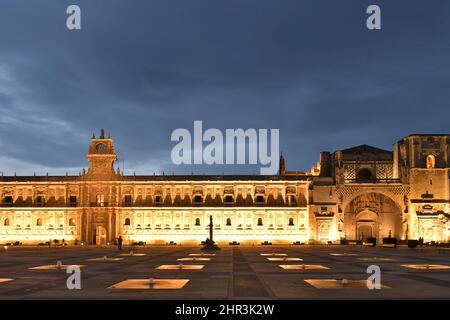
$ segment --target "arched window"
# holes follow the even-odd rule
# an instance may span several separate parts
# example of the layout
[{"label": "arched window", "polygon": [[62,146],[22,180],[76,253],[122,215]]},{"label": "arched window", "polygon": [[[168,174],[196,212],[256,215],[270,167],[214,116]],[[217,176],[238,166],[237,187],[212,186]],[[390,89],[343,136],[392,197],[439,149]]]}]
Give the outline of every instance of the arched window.
[{"label": "arched window", "polygon": [[42,219],[40,218],[39,217],[36,221],[36,226],[42,226]]},{"label": "arched window", "polygon": [[130,218],[126,218],[124,222],[124,225],[128,226],[132,223],[130,223]]},{"label": "arched window", "polygon": [[7,219],[4,219],[4,226],[10,226],[10,222],[9,218],[5,218]]},{"label": "arched window", "polygon": [[72,218],[70,218],[69,221],[69,226],[75,226],[75,220]]},{"label": "arched window", "polygon": [[429,168],[435,168],[435,156],[433,155],[428,155],[426,159],[426,167]]},{"label": "arched window", "polygon": [[369,169],[363,168],[357,172],[357,177],[356,175],[357,180],[363,181],[365,180],[369,180],[373,179],[372,174],[372,173]]},{"label": "arched window", "polygon": [[289,226],[293,226],[294,224],[294,219],[293,218],[289,218],[289,224],[288,222]]},{"label": "arched window", "polygon": [[231,218],[227,218],[226,220],[226,224],[227,226],[231,226]]},{"label": "arched window", "polygon": [[263,221],[262,218],[258,218],[257,223],[258,226],[262,226],[263,225]]},{"label": "arched window", "polygon": [[195,220],[195,226],[200,226],[200,220],[201,219],[197,218]]}]

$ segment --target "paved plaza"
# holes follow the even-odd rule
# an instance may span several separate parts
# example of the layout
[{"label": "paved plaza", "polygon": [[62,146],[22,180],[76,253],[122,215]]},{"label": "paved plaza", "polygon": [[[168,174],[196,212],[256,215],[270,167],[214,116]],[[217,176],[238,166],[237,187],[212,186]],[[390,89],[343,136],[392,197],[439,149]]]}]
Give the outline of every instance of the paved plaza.
[{"label": "paved plaza", "polygon": [[[98,248],[94,247],[16,247],[0,248],[0,280],[0,299],[384,299],[397,298],[450,299],[450,268],[450,251],[428,247],[415,249],[401,248],[364,248],[357,246],[274,246],[226,246],[211,255],[201,254],[200,246],[158,246],[134,247],[131,255],[129,246],[120,251],[113,247]],[[383,289],[371,290],[356,280],[365,280],[369,276],[366,272],[368,265],[380,265]],[[66,265],[83,265],[81,275],[82,290],[68,290],[66,284],[68,275],[64,269]],[[149,279],[179,280],[172,283],[173,288],[161,289],[162,282],[149,286]],[[63,268],[54,267],[60,260]],[[142,279],[139,281],[123,282],[130,279]],[[139,284],[143,282],[145,289],[140,289]],[[132,283],[131,287],[127,289],[127,283]]]}]

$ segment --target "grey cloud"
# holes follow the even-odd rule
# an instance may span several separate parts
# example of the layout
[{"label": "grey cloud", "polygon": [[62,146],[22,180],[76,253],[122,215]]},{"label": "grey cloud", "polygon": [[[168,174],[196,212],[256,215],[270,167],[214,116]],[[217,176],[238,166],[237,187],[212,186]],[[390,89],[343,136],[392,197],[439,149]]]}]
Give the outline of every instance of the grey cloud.
[{"label": "grey cloud", "polygon": [[370,33],[365,27],[365,8],[372,2],[359,0],[343,1],[252,0],[128,1],[76,1],[82,8],[83,29],[80,33],[65,30],[65,9],[72,1],[41,0],[37,3],[18,0],[0,3],[0,109],[4,116],[0,122],[0,139],[3,155],[40,167],[61,168],[86,166],[85,155],[92,131],[104,127],[115,139],[120,157],[130,171],[148,166],[160,170],[181,172],[253,172],[253,167],[178,167],[170,165],[170,131],[180,127],[191,128],[194,120],[203,120],[206,127],[227,128],[280,128],[282,150],[287,157],[289,169],[308,170],[317,160],[319,151],[337,149],[361,143],[368,143],[387,148],[402,136],[414,132],[447,132],[450,73],[449,64],[450,43],[448,39],[450,3],[444,0],[435,0],[432,6],[419,1],[378,1],[382,9],[383,31]]}]

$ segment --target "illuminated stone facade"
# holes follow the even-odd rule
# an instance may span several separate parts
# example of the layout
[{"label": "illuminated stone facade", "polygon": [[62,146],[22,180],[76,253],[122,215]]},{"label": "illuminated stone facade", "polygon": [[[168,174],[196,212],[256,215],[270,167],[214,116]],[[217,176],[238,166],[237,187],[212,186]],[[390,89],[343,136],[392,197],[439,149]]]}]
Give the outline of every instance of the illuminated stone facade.
[{"label": "illuminated stone facade", "polygon": [[126,242],[165,243],[171,241],[178,243],[198,243],[206,238],[210,214],[213,218],[216,242],[258,243],[266,240],[273,243],[286,243],[299,242],[318,243],[330,241],[365,239],[369,237],[382,238],[390,235],[399,239],[417,239],[421,237],[426,241],[449,241],[450,195],[449,181],[450,159],[450,135],[411,135],[395,143],[393,152],[364,145],[332,153],[322,152],[318,165],[309,172],[290,172],[285,170],[285,159],[281,157],[279,174],[272,176],[250,175],[171,175],[153,176],[124,175],[114,168],[116,154],[112,139],[105,136],[103,130],[99,138],[93,137],[87,155],[90,166],[87,172],[83,170],[79,176],[0,176],[0,188],[2,203],[0,210],[0,242],[42,243],[56,239],[71,243],[75,241],[100,244],[111,242],[121,235]]}]

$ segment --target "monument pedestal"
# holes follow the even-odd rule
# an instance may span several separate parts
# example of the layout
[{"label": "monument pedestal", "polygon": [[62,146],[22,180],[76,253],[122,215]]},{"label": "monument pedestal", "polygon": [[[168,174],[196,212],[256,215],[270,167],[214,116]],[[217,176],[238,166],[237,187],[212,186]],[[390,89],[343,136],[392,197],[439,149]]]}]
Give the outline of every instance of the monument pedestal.
[{"label": "monument pedestal", "polygon": [[216,251],[221,249],[213,242],[209,241],[207,242],[206,242],[204,246],[203,246],[201,250],[206,251]]}]

